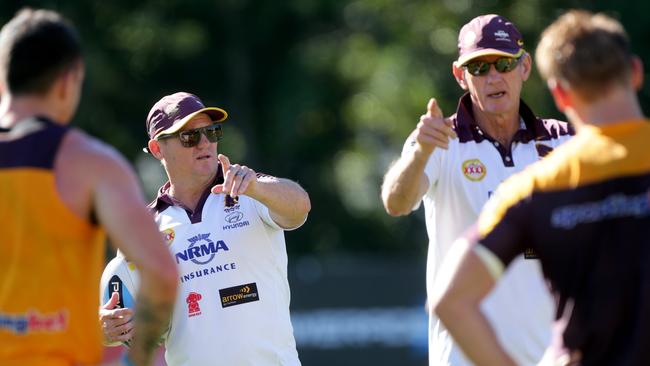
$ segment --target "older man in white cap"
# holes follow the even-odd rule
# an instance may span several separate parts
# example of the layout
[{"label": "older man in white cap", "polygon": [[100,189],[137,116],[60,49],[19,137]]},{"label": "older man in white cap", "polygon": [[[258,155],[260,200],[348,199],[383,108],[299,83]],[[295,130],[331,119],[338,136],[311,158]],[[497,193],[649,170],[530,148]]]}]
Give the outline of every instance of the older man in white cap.
[{"label": "older man in white cap", "polygon": [[[427,295],[433,299],[436,286],[448,274],[439,270],[454,240],[476,220],[482,207],[503,180],[546,155],[571,135],[572,131],[565,122],[538,118],[520,98],[521,89],[531,72],[532,59],[523,47],[522,36],[513,23],[498,15],[483,15],[473,19],[461,29],[458,42],[459,58],[453,65],[453,74],[461,88],[468,93],[461,97],[455,114],[445,119],[434,98],[430,100],[425,113],[405,143],[402,155],[387,172],[382,189],[382,198],[387,212],[392,215],[406,215],[419,206],[420,199],[424,202],[427,230],[430,241],[427,268]],[[533,365],[541,358],[550,338],[549,326],[553,317],[553,303],[533,251],[517,258],[494,292],[482,302],[482,309],[504,345],[521,365]],[[429,325],[429,365],[469,365],[468,361],[437,317],[431,314]]]}]

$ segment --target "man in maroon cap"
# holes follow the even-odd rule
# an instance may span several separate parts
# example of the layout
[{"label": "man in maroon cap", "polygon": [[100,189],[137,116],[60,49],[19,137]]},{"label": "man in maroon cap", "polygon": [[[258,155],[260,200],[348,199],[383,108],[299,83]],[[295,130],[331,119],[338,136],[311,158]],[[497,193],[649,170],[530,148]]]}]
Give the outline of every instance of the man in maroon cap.
[{"label": "man in maroon cap", "polygon": [[[308,195],[296,182],[257,173],[246,165],[232,164],[227,156],[217,153],[218,142],[222,137],[222,125],[228,114],[220,108],[205,107],[198,97],[189,93],[179,92],[163,98],[152,107],[147,119],[147,128],[150,139],[146,150],[163,164],[170,180],[160,188],[157,197],[149,206],[179,268],[179,292],[169,330],[165,335],[166,359],[168,365],[300,365],[289,315],[290,292],[287,277],[287,257],[283,231],[299,228],[305,221],[311,205]],[[132,336],[130,322],[113,323],[104,331],[109,342],[128,341]],[[120,309],[111,312],[125,314],[130,310]],[[104,317],[112,311],[103,311]]]},{"label": "man in maroon cap", "polygon": [[[405,143],[402,155],[388,170],[382,188],[382,198],[387,212],[395,216],[408,214],[424,201],[427,230],[430,239],[427,268],[427,298],[433,298],[438,284],[449,274],[439,270],[454,240],[475,221],[482,207],[503,180],[544,156],[570,136],[571,132],[566,123],[554,120],[537,118],[530,108],[520,99],[521,90],[531,71],[532,59],[523,47],[522,36],[513,23],[498,15],[483,15],[473,19],[461,29],[458,40],[459,57],[453,64],[453,75],[465,93],[460,99],[456,113],[445,119],[434,98],[429,101],[427,110]],[[552,321],[553,303],[542,277],[540,267],[534,252],[527,252],[525,256],[518,257],[495,291],[482,302],[482,309],[495,328],[498,336],[520,365],[533,365],[540,359],[550,339],[549,325]],[[429,329],[429,365],[468,365],[468,361],[435,314],[430,314]]]}]

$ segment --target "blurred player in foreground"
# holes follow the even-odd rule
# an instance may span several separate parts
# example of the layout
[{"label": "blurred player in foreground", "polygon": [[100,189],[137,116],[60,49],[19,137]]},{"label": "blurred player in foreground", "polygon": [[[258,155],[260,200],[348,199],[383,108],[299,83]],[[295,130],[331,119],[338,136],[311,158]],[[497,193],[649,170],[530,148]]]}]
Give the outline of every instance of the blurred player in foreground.
[{"label": "blurred player in foreground", "polygon": [[[162,163],[169,179],[161,188],[150,208],[178,264],[180,285],[169,332],[165,334],[166,360],[169,366],[184,365],[200,366],[223,365],[275,365],[300,366],[289,313],[290,291],[287,276],[287,258],[284,231],[298,228],[304,223],[311,207],[308,195],[296,182],[257,173],[249,167],[231,162],[227,156],[216,152],[222,135],[222,124],[227,118],[226,111],[215,107],[205,107],[198,97],[190,93],[180,92],[164,97],[153,106],[147,118],[148,152]],[[126,341],[132,336],[129,323],[115,322],[104,331],[109,341]],[[109,310],[105,308],[102,316],[127,309]]]},{"label": "blurred player in foreground", "polygon": [[[406,143],[401,158],[388,170],[382,189],[382,196],[386,210],[393,215],[409,214],[423,200],[429,244],[427,266],[427,295],[432,299],[433,289],[443,275],[440,267],[455,239],[476,220],[481,209],[492,193],[504,179],[543,157],[569,137],[571,132],[565,122],[538,118],[520,98],[521,90],[531,71],[532,59],[524,49],[521,35],[513,23],[498,15],[483,15],[473,19],[461,29],[458,40],[459,58],[453,65],[453,74],[461,88],[468,92],[460,98],[456,113],[448,118],[444,118],[434,99],[430,100],[427,110]],[[532,256],[520,256],[496,291],[483,302],[483,311],[498,330],[499,337],[515,355],[521,364],[532,365],[541,359],[550,339],[553,303],[537,260]],[[430,366],[469,364],[437,317],[432,315],[429,322],[429,362]]]},{"label": "blurred player in foreground", "polygon": [[542,161],[506,181],[481,213],[477,229],[454,245],[459,248],[445,265],[450,274],[436,299],[435,311],[469,357],[478,365],[516,365],[515,361],[507,354],[479,307],[480,300],[488,295],[513,259],[531,246],[539,257],[545,274],[558,298],[557,318],[553,342],[544,360],[549,365],[650,365],[650,178],[650,124],[642,112],[635,93],[642,86],[643,70],[641,60],[631,53],[627,35],[619,22],[605,15],[570,10],[545,30],[537,50],[537,62],[557,105],[577,127],[577,136]]},{"label": "blurred player in foreground", "polygon": [[24,9],[0,30],[0,82],[2,91],[0,109],[0,220],[2,227],[0,266],[0,365],[40,366],[97,365],[102,359],[102,336],[97,318],[97,287],[104,261],[106,232],[114,244],[134,261],[141,270],[143,284],[135,324],[138,333],[130,353],[130,360],[137,365],[148,365],[160,330],[166,324],[176,291],[177,271],[151,218],[146,211],[136,177],[124,159],[112,148],[68,125],[77,108],[81,93],[84,71],[79,38],[74,28],[57,13],[51,11]]}]

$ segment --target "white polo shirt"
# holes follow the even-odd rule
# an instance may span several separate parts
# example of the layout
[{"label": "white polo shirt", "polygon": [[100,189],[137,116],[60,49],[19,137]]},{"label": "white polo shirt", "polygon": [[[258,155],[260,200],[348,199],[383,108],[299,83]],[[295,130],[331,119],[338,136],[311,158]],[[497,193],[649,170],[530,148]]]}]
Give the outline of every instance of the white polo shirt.
[{"label": "white polo shirt", "polygon": [[287,257],[283,230],[272,220],[266,207],[250,197],[242,196],[236,201],[223,194],[216,195],[206,191],[194,213],[187,211],[166,195],[168,184],[161,188],[159,196],[150,206],[155,214],[155,219],[179,268],[179,288],[169,332],[166,337],[166,363],[171,366],[196,366],[207,365],[252,366],[275,365],[300,366],[289,313],[290,291],[287,276]]},{"label": "white polo shirt", "polygon": [[[452,118],[458,138],[450,140],[448,150],[435,149],[424,170],[431,185],[423,198],[429,244],[427,264],[427,295],[431,299],[439,275],[438,271],[447,254],[452,243],[477,220],[482,207],[501,182],[547,154],[554,148],[570,137],[571,130],[565,122],[537,119],[522,100],[520,104],[521,128],[516,134],[510,147],[504,147],[481,131],[474,120],[470,96],[466,93],[460,100],[456,114]],[[538,260],[522,258],[516,259],[493,291],[482,303],[482,309],[494,328],[501,343],[520,365],[533,365],[540,360],[550,340],[550,330],[554,315],[554,303],[543,278]],[[470,365],[437,317],[431,316],[429,324],[429,362],[431,366],[458,365]],[[408,153],[415,143],[412,137],[406,141],[403,153]]]}]

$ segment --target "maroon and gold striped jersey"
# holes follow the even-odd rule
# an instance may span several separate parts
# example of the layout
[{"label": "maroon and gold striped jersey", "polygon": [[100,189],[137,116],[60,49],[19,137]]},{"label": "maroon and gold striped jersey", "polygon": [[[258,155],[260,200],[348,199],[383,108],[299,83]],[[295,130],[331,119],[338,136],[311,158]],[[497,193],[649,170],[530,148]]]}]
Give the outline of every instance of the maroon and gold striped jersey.
[{"label": "maroon and gold striped jersey", "polygon": [[496,275],[519,254],[531,249],[540,258],[543,270],[559,300],[557,315],[565,326],[560,347],[582,353],[582,365],[650,365],[650,232],[650,123],[646,120],[631,120],[600,127],[588,126],[581,128],[573,139],[557,149],[546,158],[506,181],[484,208],[478,223],[479,247],[487,248],[499,261],[488,255],[479,255]]}]

